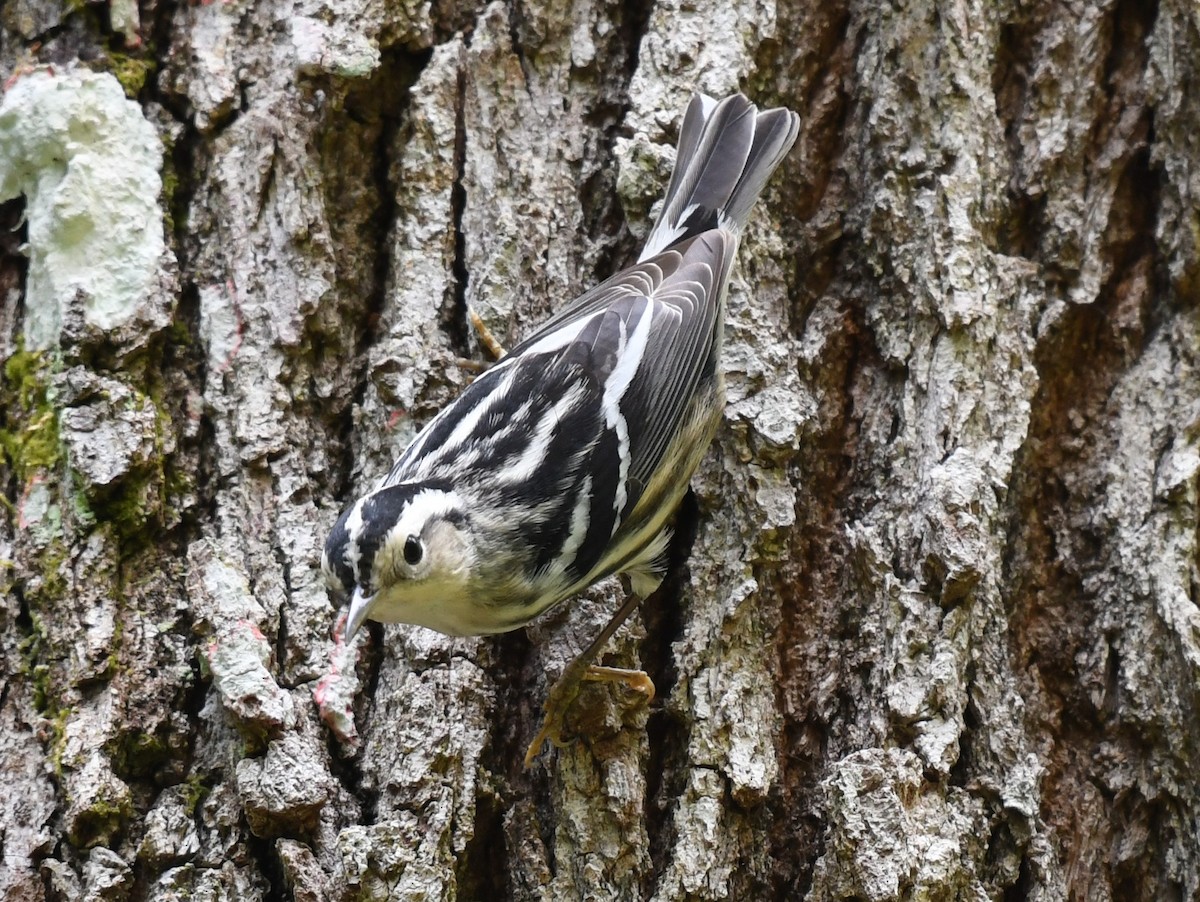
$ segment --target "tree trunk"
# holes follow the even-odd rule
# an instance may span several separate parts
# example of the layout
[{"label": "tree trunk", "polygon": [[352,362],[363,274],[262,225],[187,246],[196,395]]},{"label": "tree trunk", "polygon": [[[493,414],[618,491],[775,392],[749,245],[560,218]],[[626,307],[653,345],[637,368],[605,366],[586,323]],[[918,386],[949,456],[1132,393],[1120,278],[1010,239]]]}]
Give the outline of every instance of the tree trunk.
[{"label": "tree trunk", "polygon": [[[0,10],[0,354],[1,358],[0,677],[0,894],[6,899],[799,899],[1200,899],[1200,575],[1197,556],[1200,455],[1200,22],[1192,3],[855,3],[670,0],[654,4],[215,0],[211,2],[10,0]],[[748,227],[728,303],[726,420],[676,524],[682,567],[612,644],[607,660],[648,669],[659,691],[649,708],[613,686],[589,687],[571,714],[572,743],[521,769],[548,685],[624,597],[610,580],[514,635],[456,641],[419,628],[374,625],[348,650],[331,640],[336,611],[319,577],[320,546],[339,509],[382,474],[415,431],[469,382],[481,353],[465,318],[468,304],[507,342],[634,257],[668,177],[680,115],[692,89],[797,109],[803,131]]]}]

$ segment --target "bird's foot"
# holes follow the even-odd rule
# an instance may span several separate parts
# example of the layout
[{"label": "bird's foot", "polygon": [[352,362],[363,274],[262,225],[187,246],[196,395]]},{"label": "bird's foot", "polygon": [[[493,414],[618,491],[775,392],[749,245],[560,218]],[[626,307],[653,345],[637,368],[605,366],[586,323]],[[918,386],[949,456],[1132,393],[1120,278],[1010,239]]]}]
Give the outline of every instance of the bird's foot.
[{"label": "bird's foot", "polygon": [[586,659],[576,659],[566,669],[549,691],[543,707],[544,716],[541,728],[528,748],[524,760],[524,768],[529,769],[547,741],[562,749],[567,744],[562,738],[567,713],[579,694],[582,682],[622,682],[632,690],[644,696],[645,703],[652,701],[655,694],[654,681],[643,671],[586,664]]},{"label": "bird's foot", "polygon": [[646,671],[594,665],[590,665],[583,675],[582,679],[587,681],[602,682],[623,682],[630,689],[643,695],[645,704],[654,700],[656,687]]}]

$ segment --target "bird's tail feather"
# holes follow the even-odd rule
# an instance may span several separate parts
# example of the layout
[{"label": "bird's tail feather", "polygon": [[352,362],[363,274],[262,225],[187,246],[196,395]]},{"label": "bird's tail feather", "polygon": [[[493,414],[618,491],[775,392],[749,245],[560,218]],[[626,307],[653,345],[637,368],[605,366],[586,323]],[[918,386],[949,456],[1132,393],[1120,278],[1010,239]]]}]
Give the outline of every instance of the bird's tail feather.
[{"label": "bird's tail feather", "polygon": [[738,233],[744,225],[752,207],[769,178],[795,142],[799,127],[799,115],[782,108],[761,111],[740,93],[719,101],[697,93],[687,108],[681,128],[675,166],[659,216],[639,259],[645,260],[708,229],[720,227]]}]

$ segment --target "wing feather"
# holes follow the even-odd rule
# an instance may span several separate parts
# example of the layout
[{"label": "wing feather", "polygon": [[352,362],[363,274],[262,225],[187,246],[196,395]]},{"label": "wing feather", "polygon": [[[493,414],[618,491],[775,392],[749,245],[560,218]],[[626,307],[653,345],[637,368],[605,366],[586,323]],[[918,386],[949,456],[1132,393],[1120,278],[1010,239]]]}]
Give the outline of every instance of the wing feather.
[{"label": "wing feather", "polygon": [[511,529],[536,571],[558,568],[566,586],[594,572],[650,483],[703,380],[714,377],[721,336],[724,290],[737,240],[724,230],[712,230],[621,273],[576,300],[520,344],[473,384],[422,431],[388,476],[385,483],[450,479],[459,491],[470,492],[472,486],[503,494],[503,504],[525,514]]},{"label": "wing feather", "polygon": [[[510,352],[510,357],[518,357],[532,348],[554,344],[548,337],[557,331],[574,332],[573,342],[585,342],[594,350],[590,358],[590,375],[603,385],[612,378],[616,351],[632,333],[633,319],[646,311],[652,317],[647,344],[638,361],[636,373],[620,393],[619,403],[625,421],[630,425],[627,483],[620,516],[631,511],[664,455],[703,376],[714,368],[721,339],[725,287],[736,246],[736,236],[717,228],[624,271],[579,298]],[[580,330],[577,325],[588,317],[596,317]]]}]

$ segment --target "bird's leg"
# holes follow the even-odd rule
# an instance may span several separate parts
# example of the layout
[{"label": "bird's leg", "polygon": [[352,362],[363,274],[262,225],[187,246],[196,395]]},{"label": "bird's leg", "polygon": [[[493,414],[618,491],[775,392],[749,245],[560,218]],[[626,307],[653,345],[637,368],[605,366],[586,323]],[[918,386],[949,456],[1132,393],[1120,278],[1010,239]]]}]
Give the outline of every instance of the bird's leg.
[{"label": "bird's leg", "polygon": [[631,594],[588,648],[570,663],[549,691],[544,706],[544,719],[540,730],[528,749],[524,761],[525,769],[530,767],[547,740],[561,748],[564,744],[561,739],[565,715],[578,695],[582,681],[619,681],[645,696],[647,703],[653,699],[655,691],[651,678],[644,671],[602,667],[593,664],[607,642],[633,611],[644,596],[648,610],[654,610],[667,593],[674,592],[683,573],[689,551],[695,539],[699,510],[694,494],[689,487],[680,503],[671,531],[665,556],[666,570],[659,579],[647,582],[643,580],[645,595],[635,592]]},{"label": "bird's leg", "polygon": [[[479,341],[494,361],[498,361],[506,355],[506,350],[474,309],[468,303],[466,311],[468,320],[475,332]],[[464,358],[459,358],[456,364],[462,368],[480,373],[489,369],[492,364],[488,362]]]},{"label": "bird's leg", "polygon": [[640,602],[640,598],[632,593],[592,643],[570,663],[549,691],[544,706],[544,716],[542,726],[527,750],[524,761],[525,769],[530,768],[547,740],[562,748],[564,744],[561,738],[565,715],[579,694],[581,681],[618,681],[643,694],[648,702],[654,698],[654,686],[650,677],[644,671],[598,666],[592,664],[610,638],[629,616]]},{"label": "bird's leg", "polygon": [[477,312],[468,303],[467,308],[468,319],[475,331],[479,340],[494,360],[499,361],[505,356],[506,350],[484,322]]}]

